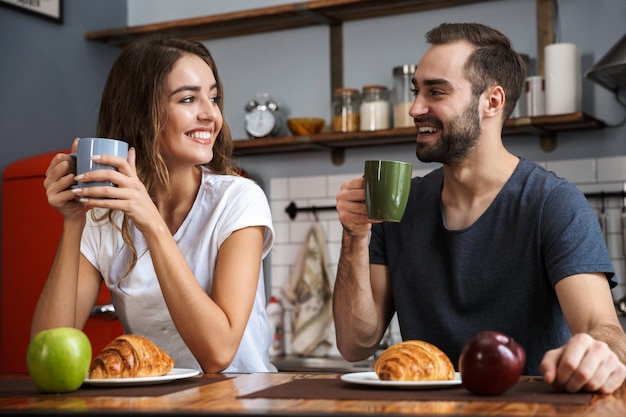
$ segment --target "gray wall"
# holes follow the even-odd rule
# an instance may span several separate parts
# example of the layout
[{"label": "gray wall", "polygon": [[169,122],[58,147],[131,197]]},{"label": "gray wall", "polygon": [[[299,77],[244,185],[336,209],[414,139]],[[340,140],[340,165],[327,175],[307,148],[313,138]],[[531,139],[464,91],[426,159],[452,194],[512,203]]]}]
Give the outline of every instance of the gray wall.
[{"label": "gray wall", "polygon": [[84,37],[85,32],[101,28],[119,27],[127,24],[126,0],[88,1],[64,0],[64,23],[60,24],[2,6],[0,10],[0,50],[2,54],[0,69],[0,169],[4,171],[8,164],[19,159],[45,152],[69,148],[74,137],[94,134],[101,92],[112,62],[120,51],[116,48],[86,41]]},{"label": "gray wall", "polygon": [[[2,52],[0,122],[0,170],[4,170],[7,164],[25,157],[68,147],[73,137],[94,134],[100,93],[110,66],[119,52],[118,48],[84,40],[84,33],[93,30],[187,17],[184,11],[199,3],[190,1],[138,0],[127,0],[64,0],[64,23],[60,25],[26,14],[0,7],[0,48]],[[215,56],[225,84],[226,117],[236,137],[243,137],[243,104],[257,92],[266,91],[276,98],[289,115],[315,115],[330,119],[329,87],[328,30],[322,26],[250,36],[245,36],[206,42]],[[345,85],[359,88],[370,83],[391,84],[391,69],[397,65],[417,62],[425,47],[422,34],[442,21],[480,21],[497,27],[510,36],[519,51],[536,58],[535,0],[501,0],[493,2],[349,23],[344,25],[345,69]],[[583,53],[583,70],[589,69],[623,34],[626,17],[626,3],[622,0],[560,0],[557,41],[578,43]],[[315,152],[241,157],[241,165],[263,182],[275,177],[355,172],[361,169],[363,160],[373,156],[406,160],[416,163],[413,144],[348,150],[344,166],[333,166],[328,152]],[[556,150],[550,153],[542,152],[537,136],[518,136],[506,138],[505,143],[515,154],[536,160],[596,157],[626,154],[626,128],[560,133]],[[609,92],[585,79],[583,83],[584,112],[611,123],[620,121],[625,112]],[[249,1],[229,1],[233,8],[251,7]],[[194,10],[194,13],[210,14],[212,10]],[[207,8],[216,7],[214,1],[205,3]]]}]

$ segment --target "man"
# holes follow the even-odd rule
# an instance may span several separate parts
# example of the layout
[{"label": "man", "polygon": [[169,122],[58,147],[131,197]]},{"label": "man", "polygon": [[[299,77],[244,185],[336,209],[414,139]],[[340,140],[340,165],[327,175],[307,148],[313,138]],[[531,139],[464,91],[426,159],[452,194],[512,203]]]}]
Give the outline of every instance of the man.
[{"label": "man", "polygon": [[626,338],[613,306],[610,288],[616,285],[613,268],[596,218],[584,197],[571,183],[524,159],[511,154],[503,147],[501,132],[520,95],[525,72],[524,63],[503,34],[482,24],[442,24],[425,35],[431,46],[421,59],[413,78],[415,100],[409,112],[417,128],[417,157],[424,162],[441,162],[442,167],[421,178],[413,178],[407,210],[401,223],[378,223],[367,220],[363,177],[345,182],[337,195],[337,210],[344,229],[333,302],[338,348],[347,361],[361,360],[373,354],[396,311],[403,339],[423,339],[441,348],[457,366],[462,345],[481,329],[506,332],[523,346],[528,356],[524,373],[541,374],[547,382],[569,391],[614,392],[626,378]]}]

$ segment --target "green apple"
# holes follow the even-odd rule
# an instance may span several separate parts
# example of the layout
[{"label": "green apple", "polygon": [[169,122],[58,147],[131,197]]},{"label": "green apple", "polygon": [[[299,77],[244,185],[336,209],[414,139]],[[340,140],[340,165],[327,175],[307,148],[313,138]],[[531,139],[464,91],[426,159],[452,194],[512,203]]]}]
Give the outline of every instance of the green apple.
[{"label": "green apple", "polygon": [[84,332],[78,329],[69,327],[59,327],[41,331],[31,340],[27,352],[27,368],[34,384],[41,392],[69,392],[77,390],[82,384],[88,373],[91,361],[92,350],[90,341]]}]

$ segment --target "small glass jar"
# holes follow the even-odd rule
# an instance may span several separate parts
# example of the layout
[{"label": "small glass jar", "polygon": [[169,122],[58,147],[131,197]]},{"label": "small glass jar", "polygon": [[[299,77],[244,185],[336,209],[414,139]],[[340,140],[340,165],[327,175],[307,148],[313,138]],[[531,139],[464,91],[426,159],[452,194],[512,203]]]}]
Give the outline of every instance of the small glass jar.
[{"label": "small glass jar", "polygon": [[408,114],[413,102],[413,95],[411,91],[412,87],[412,78],[417,67],[416,65],[411,64],[409,65],[404,65],[393,68],[393,77],[394,81],[393,94],[393,123],[394,127],[410,127],[414,126],[413,118]]},{"label": "small glass jar", "polygon": [[390,129],[390,106],[388,90],[386,86],[378,85],[367,85],[363,87],[363,94],[360,109],[360,131],[370,131]]},{"label": "small glass jar", "polygon": [[333,132],[351,132],[358,131],[360,126],[360,116],[359,112],[360,102],[360,95],[358,89],[348,88],[338,88],[333,91],[333,111],[332,128]]}]

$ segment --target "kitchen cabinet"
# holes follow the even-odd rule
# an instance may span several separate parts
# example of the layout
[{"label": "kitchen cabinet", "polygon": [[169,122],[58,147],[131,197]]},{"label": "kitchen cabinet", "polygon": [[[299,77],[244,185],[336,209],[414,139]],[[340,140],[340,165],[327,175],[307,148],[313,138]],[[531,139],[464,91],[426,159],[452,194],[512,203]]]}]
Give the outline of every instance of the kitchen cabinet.
[{"label": "kitchen cabinet", "polygon": [[[156,33],[200,41],[261,33],[317,25],[328,25],[330,32],[331,91],[343,85],[343,62],[342,23],[352,21],[478,3],[487,3],[494,0],[388,0],[384,1],[368,0],[317,0],[171,21],[159,23],[86,32],[86,39],[121,47],[142,36]],[[314,150],[331,150],[334,163],[341,163],[344,148],[384,145],[412,142],[415,136],[413,127],[371,132],[329,133],[307,136],[290,136],[274,138],[235,140],[235,156]],[[556,146],[556,135],[559,131],[581,129],[595,129],[604,127],[604,123],[586,114],[576,113],[565,115],[510,119],[503,130],[503,135],[530,134],[539,136],[541,147],[548,152]],[[537,18],[537,64],[541,74],[543,70],[543,49],[545,45],[553,42],[554,36],[553,24],[554,0],[536,0]]]}]

